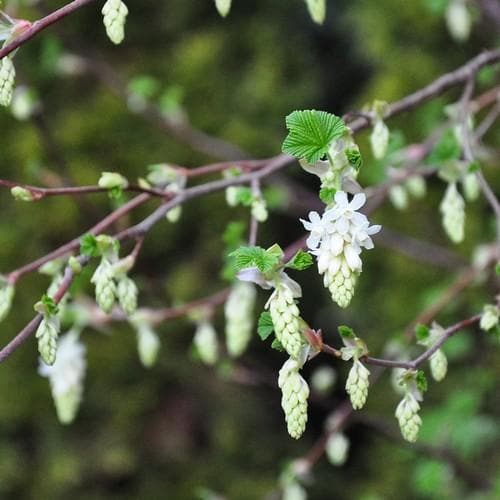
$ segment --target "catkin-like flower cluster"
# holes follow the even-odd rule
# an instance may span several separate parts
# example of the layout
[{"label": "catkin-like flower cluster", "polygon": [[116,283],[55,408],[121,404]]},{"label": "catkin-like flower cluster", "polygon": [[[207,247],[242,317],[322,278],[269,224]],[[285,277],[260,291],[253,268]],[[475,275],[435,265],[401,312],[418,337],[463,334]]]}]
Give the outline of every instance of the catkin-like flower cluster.
[{"label": "catkin-like flower cluster", "polygon": [[10,57],[7,56],[0,60],[0,106],[9,106],[11,102],[13,93],[15,78],[16,73],[14,65]]},{"label": "catkin-like flower cluster", "polygon": [[103,258],[91,279],[91,282],[95,284],[95,294],[96,300],[100,308],[106,313],[110,313],[114,305],[117,292],[117,287],[114,278],[113,266],[108,259]]},{"label": "catkin-like flower cluster", "polygon": [[246,349],[251,338],[252,329],[254,324],[253,318],[253,314],[256,296],[255,286],[247,282],[239,282],[233,285],[231,292],[225,305],[226,329],[225,327],[227,349],[230,356],[235,357],[240,356]]},{"label": "catkin-like flower cluster", "polygon": [[382,159],[386,154],[389,142],[389,138],[390,134],[387,126],[384,121],[380,118],[375,120],[372,132],[370,136],[370,141],[372,149],[373,155],[378,160]]},{"label": "catkin-like flower cluster", "polygon": [[276,337],[288,354],[294,359],[298,359],[301,347],[304,343],[300,328],[300,313],[294,299],[296,295],[292,289],[284,282],[277,283],[277,285],[266,306],[269,307],[271,317],[274,327]]},{"label": "catkin-like flower cluster", "polygon": [[357,359],[355,359],[352,367],[349,373],[346,383],[346,391],[350,397],[351,403],[354,409],[361,409],[364,405],[367,399],[369,384],[369,370]]},{"label": "catkin-like flower cluster", "polygon": [[415,442],[417,438],[422,421],[418,413],[420,409],[420,405],[415,397],[411,392],[407,392],[404,397],[398,405],[395,414],[400,426],[401,431],[404,439],[410,442]]},{"label": "catkin-like flower cluster", "polygon": [[44,363],[40,363],[39,370],[39,374],[49,379],[51,390],[59,420],[63,423],[70,423],[74,418],[78,409],[82,397],[83,389],[83,382],[86,368],[85,347],[79,340],[78,332],[74,331],[70,331],[59,339],[58,346],[58,355],[56,361],[51,367]]},{"label": "catkin-like flower cluster", "polygon": [[498,325],[500,316],[500,310],[498,306],[490,304],[484,306],[482,315],[480,321],[480,329],[487,331],[492,329]]},{"label": "catkin-like flower cluster", "polygon": [[367,217],[357,211],[366,202],[366,195],[357,193],[349,203],[346,192],[338,191],[335,195],[333,207],[326,210],[321,218],[317,212],[309,212],[309,221],[301,220],[305,228],[311,233],[307,241],[308,248],[317,258],[319,273],[324,275],[324,284],[330,291],[333,301],[343,308],[347,307],[352,299],[357,278],[362,270],[362,262],[360,256],[362,248],[371,249],[374,245],[370,236],[379,232],[382,226],[376,225],[370,226]]},{"label": "catkin-like flower cluster", "polygon": [[451,240],[455,243],[459,243],[463,241],[464,237],[465,213],[465,203],[463,198],[460,194],[457,189],[456,183],[449,183],[445,193],[445,195],[440,205],[440,210],[442,214],[442,221],[445,231]]},{"label": "catkin-like flower cluster", "polygon": [[309,388],[307,383],[299,373],[299,363],[294,359],[290,358],[284,364],[279,373],[278,384],[282,391],[282,398],[281,403],[285,416],[288,431],[291,437],[298,439],[303,433],[305,429],[307,421],[307,400],[309,396]]},{"label": "catkin-like flower cluster", "polygon": [[123,40],[125,35],[124,29],[127,15],[128,15],[128,8],[122,0],[107,0],[102,9],[103,18],[103,22],[105,26],[107,35],[112,42],[119,45]]},{"label": "catkin-like flower cluster", "polygon": [[208,320],[203,320],[198,324],[193,341],[195,347],[202,362],[208,365],[213,365],[217,362],[218,356],[218,344],[216,332],[212,324]]},{"label": "catkin-like flower cluster", "polygon": [[330,435],[326,444],[325,451],[328,459],[332,465],[339,466],[343,465],[346,461],[350,444],[348,439],[343,433],[339,432],[335,432]]}]

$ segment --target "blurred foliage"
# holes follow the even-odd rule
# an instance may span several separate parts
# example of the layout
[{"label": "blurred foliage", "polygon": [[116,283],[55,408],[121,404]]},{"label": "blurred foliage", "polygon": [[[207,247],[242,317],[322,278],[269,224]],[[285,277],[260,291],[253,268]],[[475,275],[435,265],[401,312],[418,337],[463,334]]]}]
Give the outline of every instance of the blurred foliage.
[{"label": "blurred foliage", "polygon": [[[341,114],[377,99],[395,101],[499,41],[489,20],[478,18],[470,42],[460,45],[450,39],[437,1],[329,0],[326,23],[320,28],[309,19],[303,1],[261,0],[253,2],[234,0],[231,15],[222,21],[211,2],[145,1],[131,3],[125,42],[116,48],[107,41],[97,5],[89,5],[32,40],[15,57],[19,83],[31,86],[37,94],[43,111],[24,123],[1,111],[0,177],[37,185],[95,185],[102,171],[118,171],[132,180],[145,175],[149,164],[164,162],[192,166],[215,160],[193,150],[129,111],[128,106],[90,73],[73,78],[60,74],[61,57],[70,52],[107,63],[128,82],[129,92],[161,105],[165,113],[187,116],[195,127],[233,143],[257,158],[279,153],[285,133],[284,118],[291,110],[311,107]],[[325,415],[344,398],[342,382],[330,397],[311,403],[307,434],[297,443],[287,436],[275,380],[284,355],[269,349],[256,337],[242,363],[270,383],[258,387],[239,385],[231,380],[232,365],[212,371],[188,356],[194,325],[181,319],[161,325],[162,350],[158,364],[147,372],[138,361],[133,331],[120,323],[105,333],[85,330],[88,364],[84,402],[75,423],[68,427],[58,425],[46,380],[36,374],[37,359],[35,343],[30,341],[0,368],[0,497],[7,499],[139,499],[208,497],[211,491],[238,500],[262,498],[276,490],[279,474],[288,461],[305,453],[321,433]],[[350,324],[377,354],[453,281],[455,272],[416,261],[379,245],[368,255],[352,306],[344,312],[333,306],[314,271],[301,273],[303,315],[335,345],[335,325]],[[491,479],[500,468],[498,437],[499,402],[495,385],[499,375],[500,354],[488,337],[473,331],[460,334],[444,348],[450,356],[449,376],[440,384],[432,383],[423,406],[422,442],[445,446]],[[148,236],[133,274],[141,288],[140,304],[159,307],[203,297],[226,286],[220,277],[226,243],[220,237],[230,221],[248,220],[247,208],[228,209],[221,194],[189,202],[178,225],[160,223]],[[321,460],[307,489],[312,499],[480,498],[449,464],[422,455],[397,442],[387,441],[357,422],[346,431],[353,444],[346,466],[335,468]],[[101,194],[75,199],[51,198],[35,204],[15,203],[5,190],[0,198],[0,259],[4,273],[36,258],[85,231],[114,205]],[[428,197],[400,213],[387,204],[373,218],[375,222],[414,237],[449,246],[436,215],[445,184],[432,179]],[[290,243],[303,234],[297,215],[306,215],[280,188],[277,178],[266,193],[278,201],[269,222],[260,230],[261,245]],[[390,130],[409,144],[423,140],[445,117],[442,107],[460,95],[456,91],[389,122]],[[19,282],[13,312],[2,326],[2,345],[15,334],[32,315],[32,307],[48,285],[47,278],[34,274]],[[468,260],[477,243],[489,241],[494,233],[484,201],[467,204],[467,238],[455,251]],[[477,311],[492,294],[492,284],[482,281],[454,300],[439,318],[446,325]],[[395,424],[393,413],[397,400],[386,377],[371,390],[366,411]],[[59,1],[4,1],[16,16],[34,19],[62,5]],[[384,180],[383,164],[370,158],[366,133],[359,136],[366,163],[360,182],[368,184]],[[286,173],[304,189],[318,189],[314,179],[293,167]],[[117,224],[116,230],[144,217],[157,202],[151,202]],[[73,287],[74,293],[90,289],[87,270]],[[479,85],[490,85],[497,75],[484,71]],[[498,147],[500,130],[490,131],[486,139]],[[224,333],[221,313],[214,318],[220,334]],[[486,167],[486,176],[494,178],[493,167]],[[306,368],[307,374],[325,358]],[[346,367],[338,365],[344,381]],[[260,292],[261,308],[267,295]]]}]

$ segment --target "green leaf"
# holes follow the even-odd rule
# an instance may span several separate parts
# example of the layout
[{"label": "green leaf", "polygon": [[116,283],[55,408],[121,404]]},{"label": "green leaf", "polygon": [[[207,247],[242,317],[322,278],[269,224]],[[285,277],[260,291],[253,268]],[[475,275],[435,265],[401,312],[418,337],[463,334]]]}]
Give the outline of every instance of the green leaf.
[{"label": "green leaf", "polygon": [[427,326],[423,324],[417,324],[415,328],[415,335],[417,340],[419,341],[423,341],[427,339],[428,339],[430,332],[428,326]]},{"label": "green leaf", "polygon": [[100,255],[100,253],[97,245],[97,241],[94,235],[88,234],[82,237],[80,241],[80,254],[90,257],[96,257]]},{"label": "green leaf", "polygon": [[473,173],[479,171],[480,169],[480,163],[477,161],[473,161],[468,165],[468,169],[467,169],[469,173]]},{"label": "green leaf", "polygon": [[270,253],[260,247],[241,247],[228,255],[235,258],[235,266],[238,271],[250,267],[256,267],[263,273],[267,273],[273,270],[279,263],[281,259],[279,255]]},{"label": "green leaf", "polygon": [[353,329],[345,325],[342,325],[337,327],[338,332],[342,338],[349,339],[355,339],[356,337],[355,333],[354,333]]},{"label": "green leaf", "polygon": [[267,339],[274,331],[274,326],[271,317],[270,313],[267,311],[263,311],[260,316],[258,322],[258,328],[257,330],[258,334],[263,341]]},{"label": "green leaf", "polygon": [[461,155],[461,147],[456,138],[452,129],[448,129],[443,135],[437,144],[436,144],[428,157],[427,162],[429,164],[439,165],[450,160],[458,160]]},{"label": "green leaf", "polygon": [[233,221],[229,222],[222,236],[223,241],[227,248],[233,249],[238,247],[242,243],[244,234],[248,225],[242,221]]},{"label": "green leaf", "polygon": [[347,149],[345,152],[347,158],[351,166],[357,171],[359,171],[363,164],[363,159],[359,149],[353,148],[351,149]]},{"label": "green leaf", "polygon": [[39,302],[35,304],[34,308],[37,312],[46,316],[52,316],[57,314],[59,310],[57,305],[53,299],[53,298],[45,294],[44,294]]},{"label": "green leaf", "polygon": [[428,386],[427,381],[425,374],[422,370],[419,370],[416,375],[415,381],[418,389],[422,393],[427,391]]},{"label": "green leaf", "polygon": [[272,343],[270,347],[280,352],[284,352],[285,350],[283,346],[279,340],[275,338]]},{"label": "green leaf", "polygon": [[336,190],[332,188],[321,188],[319,195],[321,201],[327,205],[331,204],[333,202],[336,192]]},{"label": "green leaf", "polygon": [[289,132],[283,143],[282,151],[299,159],[304,159],[310,164],[314,164],[326,155],[332,141],[343,136],[346,131],[346,127],[342,119],[332,114],[323,111],[309,110],[295,111],[286,117],[286,125]]},{"label": "green leaf", "polygon": [[312,265],[313,265],[313,259],[311,255],[301,249],[295,255],[286,265],[286,267],[297,270],[301,271],[306,269]]},{"label": "green leaf", "polygon": [[495,271],[497,275],[500,275],[500,262],[496,264],[495,267]]}]

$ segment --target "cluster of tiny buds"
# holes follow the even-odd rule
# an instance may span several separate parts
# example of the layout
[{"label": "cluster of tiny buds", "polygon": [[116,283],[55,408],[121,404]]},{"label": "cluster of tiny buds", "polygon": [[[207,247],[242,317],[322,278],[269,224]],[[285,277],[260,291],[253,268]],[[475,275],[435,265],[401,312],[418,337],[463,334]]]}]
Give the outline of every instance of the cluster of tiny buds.
[{"label": "cluster of tiny buds", "polygon": [[105,26],[107,35],[112,42],[119,45],[123,40],[125,35],[124,31],[126,19],[128,12],[128,8],[122,0],[107,0],[102,9],[103,18],[103,22]]}]

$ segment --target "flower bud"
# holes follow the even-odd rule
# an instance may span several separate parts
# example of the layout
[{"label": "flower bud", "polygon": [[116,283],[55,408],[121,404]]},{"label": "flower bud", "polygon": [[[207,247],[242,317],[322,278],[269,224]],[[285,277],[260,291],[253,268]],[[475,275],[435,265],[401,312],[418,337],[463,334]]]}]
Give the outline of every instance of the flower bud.
[{"label": "flower bud", "polygon": [[212,324],[207,321],[203,321],[198,324],[193,341],[201,361],[208,365],[213,365],[217,362],[218,356],[218,344],[215,330]]},{"label": "flower bud", "polygon": [[350,444],[346,436],[342,433],[338,432],[333,432],[330,436],[327,441],[325,450],[327,457],[331,464],[335,466],[339,466],[343,465],[346,461]]},{"label": "flower bud", "polygon": [[120,44],[123,40],[125,35],[124,31],[126,19],[128,13],[128,9],[123,1],[119,0],[107,0],[102,9],[103,19],[107,34],[110,40],[115,44]]},{"label": "flower bud", "polygon": [[442,214],[442,220],[443,226],[450,239],[455,243],[459,243],[463,241],[464,237],[465,213],[465,203],[462,197],[457,190],[456,183],[449,183],[440,206],[440,210]]},{"label": "flower bud", "polygon": [[354,409],[361,409],[365,404],[367,398],[369,385],[369,371],[359,360],[355,359],[352,367],[349,373],[346,383],[346,392],[350,395],[351,403]]},{"label": "flower bud", "polygon": [[137,308],[137,302],[138,290],[136,285],[134,281],[127,276],[123,276],[119,281],[116,290],[117,297],[119,301],[121,307],[126,314],[129,315],[133,314]]},{"label": "flower bud", "polygon": [[395,414],[400,426],[401,431],[404,439],[410,442],[416,442],[422,421],[418,414],[420,409],[420,405],[411,392],[407,392],[402,400],[398,405]]},{"label": "flower bud", "polygon": [[446,356],[442,350],[438,349],[430,358],[429,363],[430,361],[430,368],[432,377],[437,381],[442,381],[445,377],[447,372],[447,368],[448,364]]},{"label": "flower bud", "polygon": [[480,328],[486,331],[490,330],[496,327],[499,323],[500,312],[499,307],[495,305],[488,304],[484,306],[482,315],[480,321]]}]

